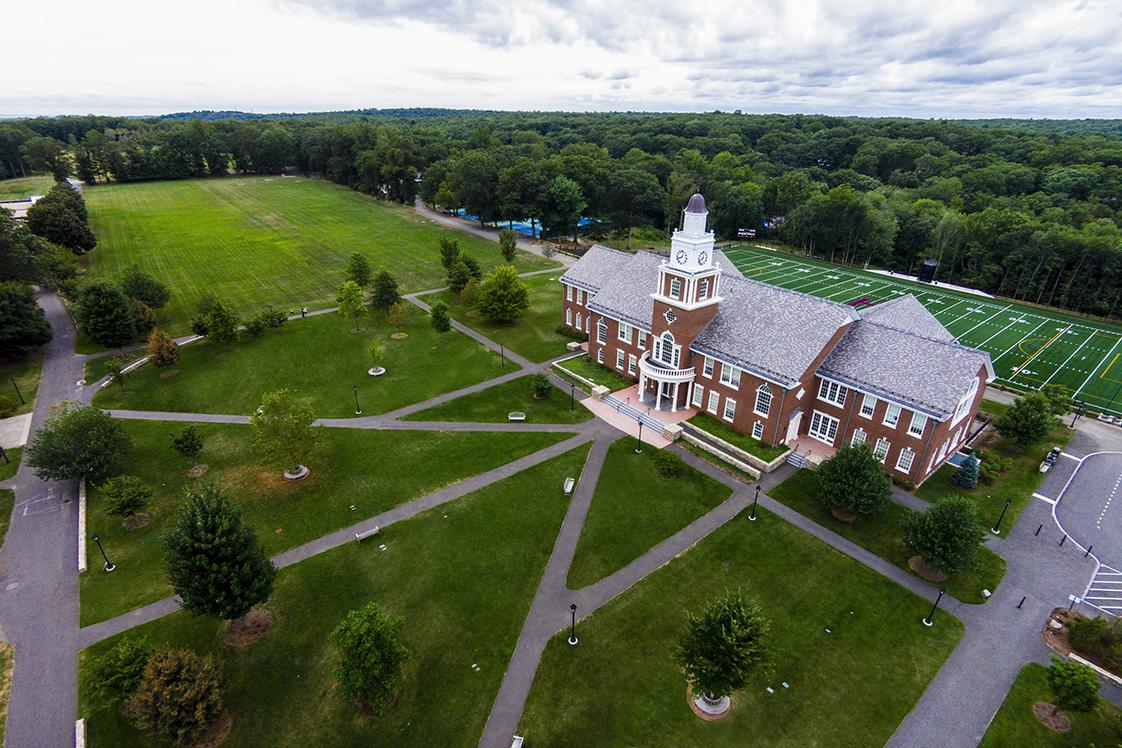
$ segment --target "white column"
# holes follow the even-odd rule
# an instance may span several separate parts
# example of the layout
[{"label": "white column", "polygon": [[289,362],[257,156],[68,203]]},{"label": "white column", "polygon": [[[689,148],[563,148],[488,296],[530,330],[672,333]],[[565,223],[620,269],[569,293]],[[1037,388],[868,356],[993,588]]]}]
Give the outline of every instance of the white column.
[{"label": "white column", "polygon": [[658,380],[657,385],[656,410],[661,410],[661,403],[663,392],[663,382],[659,381]]},{"label": "white column", "polygon": [[645,390],[645,383],[646,385],[645,374],[640,367],[639,385],[638,392],[638,399],[641,404],[644,398]]},{"label": "white column", "polygon": [[671,411],[676,413],[676,408],[678,400],[679,390],[679,382],[674,382],[674,391]]}]

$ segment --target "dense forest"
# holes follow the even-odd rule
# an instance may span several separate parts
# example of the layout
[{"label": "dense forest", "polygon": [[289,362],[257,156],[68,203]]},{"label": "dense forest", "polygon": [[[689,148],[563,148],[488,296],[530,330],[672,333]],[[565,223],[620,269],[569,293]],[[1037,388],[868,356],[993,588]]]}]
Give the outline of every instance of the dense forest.
[{"label": "dense forest", "polygon": [[212,112],[148,119],[91,116],[30,119],[0,124],[0,177],[42,171],[75,175],[89,182],[163,179],[300,170],[388,199],[410,204],[416,196],[446,209],[462,209],[484,221],[531,219],[552,237],[572,233],[580,216],[594,219],[588,232],[629,237],[634,228],[666,232],[677,222],[687,195],[700,188],[706,195],[716,233],[727,238],[746,227],[832,261],[871,264],[912,272],[928,256],[940,259],[938,279],[970,285],[1000,295],[1097,315],[1119,316],[1122,291],[1122,143],[1117,122],[1097,120],[1063,122],[983,120],[968,122],[793,115],[503,112],[400,109],[289,116]]}]

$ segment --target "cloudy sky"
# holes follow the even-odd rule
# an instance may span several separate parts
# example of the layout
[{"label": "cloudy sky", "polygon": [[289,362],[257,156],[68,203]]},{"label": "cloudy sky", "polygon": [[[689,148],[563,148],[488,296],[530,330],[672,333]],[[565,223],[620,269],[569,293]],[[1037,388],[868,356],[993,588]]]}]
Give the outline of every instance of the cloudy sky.
[{"label": "cloudy sky", "polygon": [[146,114],[199,109],[294,111],[417,106],[508,109],[793,112],[934,117],[1122,117],[1122,1],[982,0],[786,0],[385,0],[147,0],[20,2],[3,4],[5,70],[0,77],[0,116],[75,113]]}]

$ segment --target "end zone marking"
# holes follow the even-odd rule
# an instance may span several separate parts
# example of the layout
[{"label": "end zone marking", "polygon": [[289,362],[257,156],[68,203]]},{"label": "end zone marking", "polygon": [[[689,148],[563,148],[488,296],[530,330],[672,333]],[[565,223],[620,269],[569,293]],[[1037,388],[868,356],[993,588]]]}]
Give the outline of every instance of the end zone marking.
[{"label": "end zone marking", "polygon": [[1038,493],[1032,493],[1032,497],[1044,501],[1054,506],[1057,500],[1049,498]]}]

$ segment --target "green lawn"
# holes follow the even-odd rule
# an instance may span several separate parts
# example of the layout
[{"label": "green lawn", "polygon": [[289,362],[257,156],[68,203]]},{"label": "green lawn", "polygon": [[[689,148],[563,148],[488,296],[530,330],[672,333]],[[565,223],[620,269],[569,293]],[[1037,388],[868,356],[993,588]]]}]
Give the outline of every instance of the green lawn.
[{"label": "green lawn", "polygon": [[[801,470],[769,491],[769,495],[805,516],[903,569],[909,570],[908,560],[912,555],[904,545],[902,538],[903,524],[911,510],[890,500],[881,511],[874,515],[861,517],[851,523],[844,523],[834,517],[823,505],[818,497],[818,487],[815,474],[809,470]],[[984,547],[980,553],[980,564],[978,569],[949,576],[946,582],[948,593],[965,603],[984,603],[983,589],[995,590],[1006,573],[1006,563],[999,555]]]},{"label": "green lawn", "polygon": [[2,546],[10,523],[14,502],[14,491],[7,489],[0,489],[0,546]]},{"label": "green lawn", "polygon": [[[9,398],[16,404],[15,414],[28,413],[32,411],[39,384],[42,361],[42,352],[37,352],[23,358],[12,360],[0,360],[0,393]],[[19,402],[22,395],[23,403]]]},{"label": "green lawn", "polygon": [[735,430],[726,423],[706,413],[700,412],[688,420],[689,423],[769,463],[790,450],[785,446],[772,447],[748,435]]},{"label": "green lawn", "polygon": [[483,422],[487,423],[508,422],[508,415],[512,410],[526,413],[526,423],[579,423],[592,417],[592,412],[577,403],[570,411],[570,394],[553,388],[546,399],[534,399],[527,377],[522,377],[495,386],[410,415],[402,420]]},{"label": "green lawn", "polygon": [[634,439],[622,438],[611,443],[568,576],[567,585],[573,589],[583,588],[621,568],[726,499],[732,493],[726,486],[688,466],[681,477],[667,479],[659,474],[654,460],[659,451],[647,446],[640,455],[634,452]]},{"label": "green lawn", "polygon": [[574,339],[559,334],[555,331],[562,319],[562,287],[559,280],[562,270],[555,273],[543,274],[522,278],[530,293],[530,307],[524,317],[511,323],[494,322],[485,318],[473,309],[462,305],[455,294],[449,291],[425,296],[423,300],[431,304],[438,300],[446,301],[453,318],[532,361],[539,362],[564,354],[566,350],[565,345]]},{"label": "green lawn", "polygon": [[1012,458],[1012,467],[991,486],[980,482],[972,489],[962,489],[951,483],[950,479],[958,469],[949,464],[941,467],[915,491],[917,496],[930,502],[947,495],[956,494],[973,498],[978,505],[986,522],[992,527],[1000,515],[1007,499],[1013,500],[1000,527],[1000,533],[1004,538],[1014,526],[1022,512],[1032,499],[1032,495],[1044,478],[1038,467],[1052,446],[1065,446],[1075,433],[1062,424],[1054,427],[1047,441],[1023,451],[1001,436],[996,442],[984,449]]},{"label": "green lawn", "polygon": [[[233,719],[227,746],[473,746],[478,741],[568,504],[558,493],[537,501],[525,501],[541,485],[559,485],[563,476],[580,473],[588,445],[386,530],[381,539],[387,550],[379,551],[379,543],[349,544],[282,570],[267,606],[276,617],[271,631],[245,649],[231,649],[220,640],[220,623],[181,612],[138,629],[158,646],[187,647],[223,658],[227,680],[226,707]],[[400,697],[385,716],[363,715],[336,693],[332,672],[334,653],[327,636],[346,612],[373,600],[404,619],[403,638],[414,654],[406,664]],[[83,692],[79,712],[87,718],[91,746],[151,746],[115,710],[100,708]],[[81,663],[115,643],[110,639],[82,652]]]},{"label": "green lawn", "polygon": [[[168,306],[160,312],[160,324],[175,334],[185,334],[199,298],[213,292],[243,317],[270,304],[283,308],[332,306],[337,286],[345,279],[345,262],[354,251],[363,253],[375,268],[384,268],[394,275],[405,292],[445,286],[445,274],[439,262],[439,238],[452,237],[487,270],[503,261],[497,244],[447,228],[419,216],[410,208],[384,202],[326,181],[299,177],[227,177],[223,178],[98,185],[84,189],[93,228],[99,237],[98,247],[87,256],[91,277],[118,277],[134,262],[167,284],[173,292]],[[522,251],[516,263],[521,271],[541,269],[554,263]]]},{"label": "green lawn", "polygon": [[[636,383],[627,379],[615,371],[603,365],[596,363],[586,355],[568,359],[553,366],[554,370],[563,378],[569,381],[578,381],[567,375],[567,371],[591,381],[595,384],[606,386],[612,392],[632,386]],[[588,391],[582,383],[577,382],[578,386]]]},{"label": "green lawn", "polygon": [[1041,664],[1031,663],[1024,666],[980,743],[978,748],[1021,748],[1025,746],[1069,746],[1073,748],[1116,746],[1119,741],[1119,726],[1122,721],[1122,710],[1100,697],[1097,707],[1089,713],[1067,712],[1073,728],[1067,733],[1057,732],[1042,724],[1031,711],[1036,702],[1053,702],[1054,697],[1047,681],[1047,668]]},{"label": "green lawn", "polygon": [[0,458],[0,481],[6,480],[15,475],[19,468],[23,448],[12,448],[5,450],[8,460],[7,464]]},{"label": "green lawn", "polygon": [[[518,730],[534,748],[582,746],[882,746],[912,707],[961,636],[963,628],[958,620],[940,610],[931,629],[921,624],[930,604],[764,510],[753,524],[741,515],[577,625],[578,647],[567,645],[567,630],[554,637],[546,648]],[[716,723],[697,719],[687,704],[685,679],[670,657],[688,612],[696,611],[723,589],[738,587],[759,601],[771,623],[770,637],[775,661],[773,677],[758,677],[734,697],[732,715]]]},{"label": "green lawn", "polygon": [[[380,314],[369,317],[360,333],[352,333],[353,324],[337,314],[327,314],[288,322],[278,330],[267,330],[259,339],[244,338],[226,347],[203,342],[181,347],[181,362],[169,371],[145,364],[127,377],[124,393],[115,385],[102,389],[94,399],[99,407],[168,411],[249,414],[259,405],[263,394],[286,386],[308,402],[320,417],[347,417],[355,415],[353,385],[357,385],[359,401],[365,415],[382,413],[501,375],[499,356],[458,331],[441,335],[432,330],[428,316],[417,310],[406,340],[394,340],[389,337],[393,330]],[[385,376],[368,376],[367,344],[375,336],[382,338],[386,352]]]},{"label": "green lawn", "polygon": [[81,578],[81,624],[86,626],[171,594],[163,569],[161,540],[187,487],[210,478],[225,486],[245,509],[246,518],[257,530],[267,553],[273,554],[316,538],[473,475],[481,473],[566,438],[566,434],[538,433],[395,431],[323,429],[320,455],[308,461],[313,475],[300,482],[285,482],[275,470],[262,467],[251,450],[252,431],[248,426],[197,425],[206,442],[201,461],[211,467],[202,480],[186,477],[187,463],[171,450],[169,435],[182,429],[184,425],[164,422],[125,421],[134,445],[122,471],[138,476],[156,491],[149,510],[153,521],[140,530],[126,530],[119,519],[107,515],[95,486],[90,492],[88,522],[89,532],[97,532],[118,570],[108,576],[94,569]]},{"label": "green lawn", "polygon": [[6,642],[0,642],[0,746],[4,743],[6,727],[6,713],[9,695],[9,685],[12,671],[14,650],[11,645]]},{"label": "green lawn", "polygon": [[[108,374],[108,365],[111,360],[115,358],[128,363],[146,354],[141,350],[139,352],[122,353],[109,356],[102,356],[92,359],[88,359],[85,365],[84,378],[87,383],[92,384],[98,381]],[[197,345],[196,342],[190,345]]]},{"label": "green lawn", "polygon": [[44,195],[55,183],[53,176],[47,175],[34,176],[0,180],[0,201],[12,201],[25,200],[32,195]]}]

